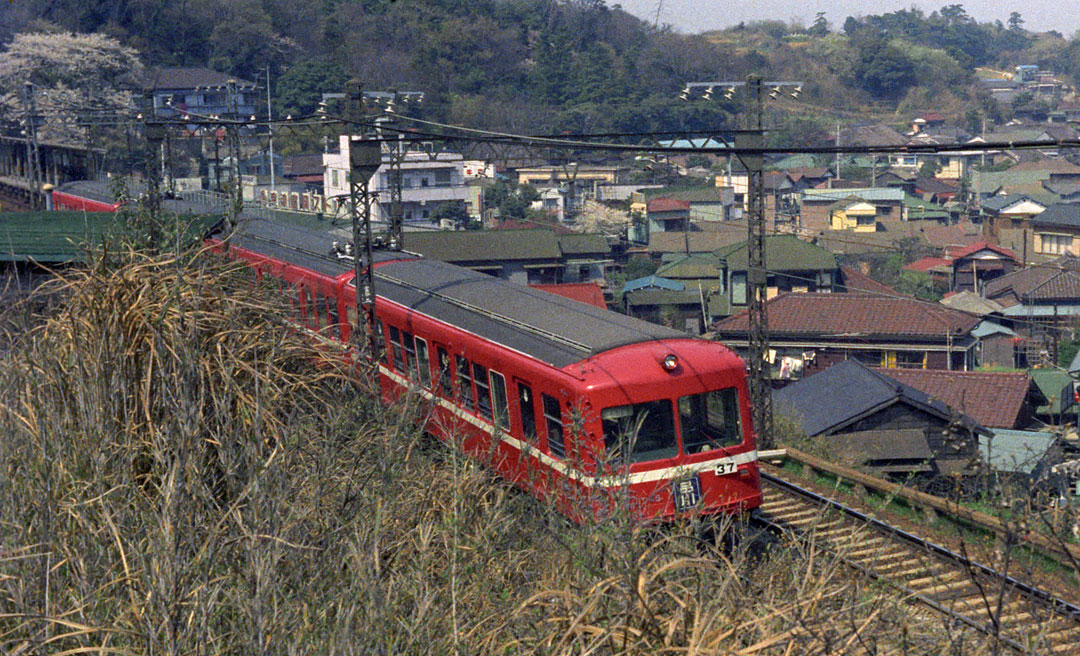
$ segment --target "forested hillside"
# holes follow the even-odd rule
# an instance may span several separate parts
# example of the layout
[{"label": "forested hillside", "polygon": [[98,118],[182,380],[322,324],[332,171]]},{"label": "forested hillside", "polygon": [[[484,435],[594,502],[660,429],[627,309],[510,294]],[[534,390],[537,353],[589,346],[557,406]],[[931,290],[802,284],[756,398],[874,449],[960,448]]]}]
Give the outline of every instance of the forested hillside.
[{"label": "forested hillside", "polygon": [[207,66],[253,80],[270,72],[280,113],[305,114],[313,110],[322,91],[339,89],[353,75],[372,89],[409,88],[426,92],[425,115],[473,125],[537,131],[634,131],[715,127],[725,123],[731,101],[681,102],[678,92],[686,81],[739,80],[750,72],[807,82],[803,97],[776,106],[784,115],[771,122],[793,138],[808,139],[823,127],[819,108],[831,108],[836,116],[872,115],[881,119],[898,118],[900,112],[935,109],[957,118],[975,107],[985,115],[1008,115],[1009,108],[994,108],[974,91],[974,67],[1008,68],[1027,62],[1071,76],[1080,73],[1080,41],[1054,33],[1038,34],[1025,31],[1023,16],[1015,11],[1007,23],[978,23],[957,3],[927,14],[915,8],[828,24],[822,15],[810,26],[765,19],[708,34],[686,35],[647,23],[602,0],[305,0],[54,0],[44,5],[28,0],[0,4],[0,42],[7,44],[16,33],[37,30],[100,31],[139,51],[146,65]]}]

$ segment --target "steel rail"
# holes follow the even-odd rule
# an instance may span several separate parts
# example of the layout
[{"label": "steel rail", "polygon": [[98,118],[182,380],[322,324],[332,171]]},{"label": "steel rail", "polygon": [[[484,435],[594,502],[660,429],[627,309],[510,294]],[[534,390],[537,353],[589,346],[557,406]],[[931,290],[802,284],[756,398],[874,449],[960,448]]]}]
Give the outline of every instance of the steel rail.
[{"label": "steel rail", "polygon": [[[944,561],[964,567],[972,576],[981,575],[1004,583],[1024,597],[1059,615],[1080,623],[1080,607],[1057,597],[1046,591],[982,564],[922,537],[881,521],[847,505],[798,485],[768,472],[760,472],[762,480],[821,506],[838,511],[909,547],[915,547]],[[944,606],[938,601],[900,582],[837,553],[846,564],[870,577],[887,583],[901,590],[920,602],[953,619],[961,622],[995,639],[1021,653],[1031,653],[1030,649],[1002,633],[999,626],[996,632],[993,622],[981,622]],[[758,514],[752,520],[778,531],[791,532],[791,528]],[[821,546],[836,553],[826,545]]]}]

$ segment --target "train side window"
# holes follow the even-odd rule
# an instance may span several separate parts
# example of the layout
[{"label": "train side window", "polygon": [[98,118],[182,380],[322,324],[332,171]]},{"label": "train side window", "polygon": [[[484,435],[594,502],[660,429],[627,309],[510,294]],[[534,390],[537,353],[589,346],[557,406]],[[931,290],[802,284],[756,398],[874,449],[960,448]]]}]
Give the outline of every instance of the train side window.
[{"label": "train side window", "polygon": [[453,392],[450,369],[450,359],[447,350],[440,346],[437,349],[439,386],[444,396],[448,398],[452,398]]},{"label": "train side window", "polygon": [[475,410],[475,401],[470,373],[469,360],[459,355],[456,358],[456,365],[458,381],[458,386],[461,404],[471,410]]},{"label": "train side window", "polygon": [[565,457],[565,446],[563,438],[563,428],[560,405],[558,400],[545,394],[542,394],[543,411],[546,425],[548,446],[551,453],[559,457]]},{"label": "train side window", "polygon": [[336,298],[331,297],[327,299],[327,306],[329,317],[329,328],[330,336],[335,339],[342,339],[343,333],[340,324],[340,318],[338,306],[338,302]]},{"label": "train side window", "polygon": [[314,295],[313,290],[306,288],[302,288],[302,292],[304,299],[303,304],[306,322],[309,326],[313,326],[317,325]]},{"label": "train side window", "polygon": [[537,434],[535,416],[534,399],[531,388],[527,385],[520,382],[518,384],[518,394],[523,436],[529,441],[535,443]]},{"label": "train side window", "polygon": [[390,349],[394,367],[398,372],[405,373],[405,364],[403,360],[402,355],[400,331],[396,326],[388,325],[390,341]]},{"label": "train side window", "polygon": [[[386,339],[384,327],[382,321],[374,321],[375,343],[379,352],[379,357],[384,364],[388,364],[390,355],[389,354],[386,347]],[[367,332],[368,327],[365,325],[364,331]],[[371,357],[375,357],[373,353]]]},{"label": "train side window", "polygon": [[402,331],[402,344],[408,377],[413,380],[417,380],[416,363],[416,355],[414,343],[414,338],[413,334],[407,331]]},{"label": "train side window", "polygon": [[494,416],[494,423],[496,427],[507,428],[509,420],[508,403],[505,380],[502,374],[492,370],[489,371],[490,387]]},{"label": "train side window", "polygon": [[477,395],[477,407],[480,414],[491,421],[493,417],[492,413],[491,396],[488,378],[488,372],[486,368],[479,364],[473,363],[473,377],[475,382]]},{"label": "train side window", "polygon": [[350,304],[346,304],[346,313],[347,321],[350,331],[355,330],[357,326],[358,317],[357,312],[356,305]]},{"label": "train side window", "polygon": [[327,324],[327,306],[325,297],[321,294],[316,292],[314,295],[314,319],[315,317],[314,326],[317,328],[324,328]]},{"label": "train side window", "polygon": [[419,337],[415,337],[416,367],[419,373],[419,382],[425,387],[431,388],[431,373],[427,341]]}]

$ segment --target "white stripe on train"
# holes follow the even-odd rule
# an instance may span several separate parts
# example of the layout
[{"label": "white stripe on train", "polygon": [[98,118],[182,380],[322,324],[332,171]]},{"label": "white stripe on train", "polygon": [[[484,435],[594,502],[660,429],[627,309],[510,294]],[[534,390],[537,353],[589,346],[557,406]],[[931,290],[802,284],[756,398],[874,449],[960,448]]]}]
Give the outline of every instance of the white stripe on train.
[{"label": "white stripe on train", "polygon": [[[521,440],[500,429],[500,440],[507,443],[521,452],[529,454],[568,478],[574,479],[587,486],[612,487],[650,482],[683,476],[687,474],[711,470],[722,464],[744,465],[758,460],[758,454],[756,450],[694,464],[677,466],[615,476],[595,477],[568,467],[564,462],[542,451],[535,446]],[[416,391],[425,398],[448,410],[457,417],[473,425],[491,435],[495,429],[493,424],[471,414],[458,406],[426,389],[415,385],[405,377],[380,364],[379,371],[398,384]]]}]

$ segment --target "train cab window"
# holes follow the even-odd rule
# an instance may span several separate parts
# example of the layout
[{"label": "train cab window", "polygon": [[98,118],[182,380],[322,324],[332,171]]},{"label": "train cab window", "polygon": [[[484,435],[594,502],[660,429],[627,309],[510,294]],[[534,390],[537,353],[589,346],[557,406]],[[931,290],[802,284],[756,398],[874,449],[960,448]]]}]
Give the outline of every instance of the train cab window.
[{"label": "train cab window", "polygon": [[451,379],[449,354],[445,348],[439,346],[437,349],[439,386],[443,395],[450,399],[453,395],[453,391]]},{"label": "train cab window", "polygon": [[641,462],[673,457],[678,453],[671,400],[664,399],[643,403],[605,408],[601,413],[606,451],[609,462],[616,465],[628,462]]},{"label": "train cab window", "polygon": [[494,416],[493,420],[496,427],[506,428],[508,425],[508,402],[506,388],[505,379],[500,373],[493,371],[489,371],[490,387]]},{"label": "train cab window", "polygon": [[422,386],[431,388],[431,373],[427,341],[416,336],[415,341],[416,367],[419,375],[418,381]]},{"label": "train cab window", "polygon": [[493,418],[492,411],[490,387],[489,386],[487,369],[479,364],[473,363],[473,378],[475,382],[476,392],[477,409],[481,415],[489,420]]},{"label": "train cab window", "polygon": [[414,336],[409,331],[402,331],[402,345],[407,372],[408,377],[413,380],[417,380],[416,361],[416,356],[414,344]]},{"label": "train cab window", "polygon": [[565,446],[563,436],[563,426],[561,414],[561,409],[558,400],[545,394],[542,394],[543,411],[546,425],[548,446],[551,453],[559,457],[565,457]]},{"label": "train cab window", "polygon": [[399,372],[405,373],[405,363],[403,359],[403,352],[401,346],[401,338],[399,329],[395,326],[388,326],[390,343],[391,358],[395,369]]},{"label": "train cab window", "polygon": [[518,382],[518,394],[523,436],[529,441],[535,443],[537,437],[534,403],[534,398],[530,386]]},{"label": "train cab window", "polygon": [[457,378],[461,404],[471,410],[475,410],[476,405],[475,400],[470,372],[469,360],[459,355],[456,359]]},{"label": "train cab window", "polygon": [[705,393],[681,397],[678,402],[684,453],[697,453],[719,447],[735,446],[743,441],[740,427],[738,397],[736,388],[706,392]]}]

